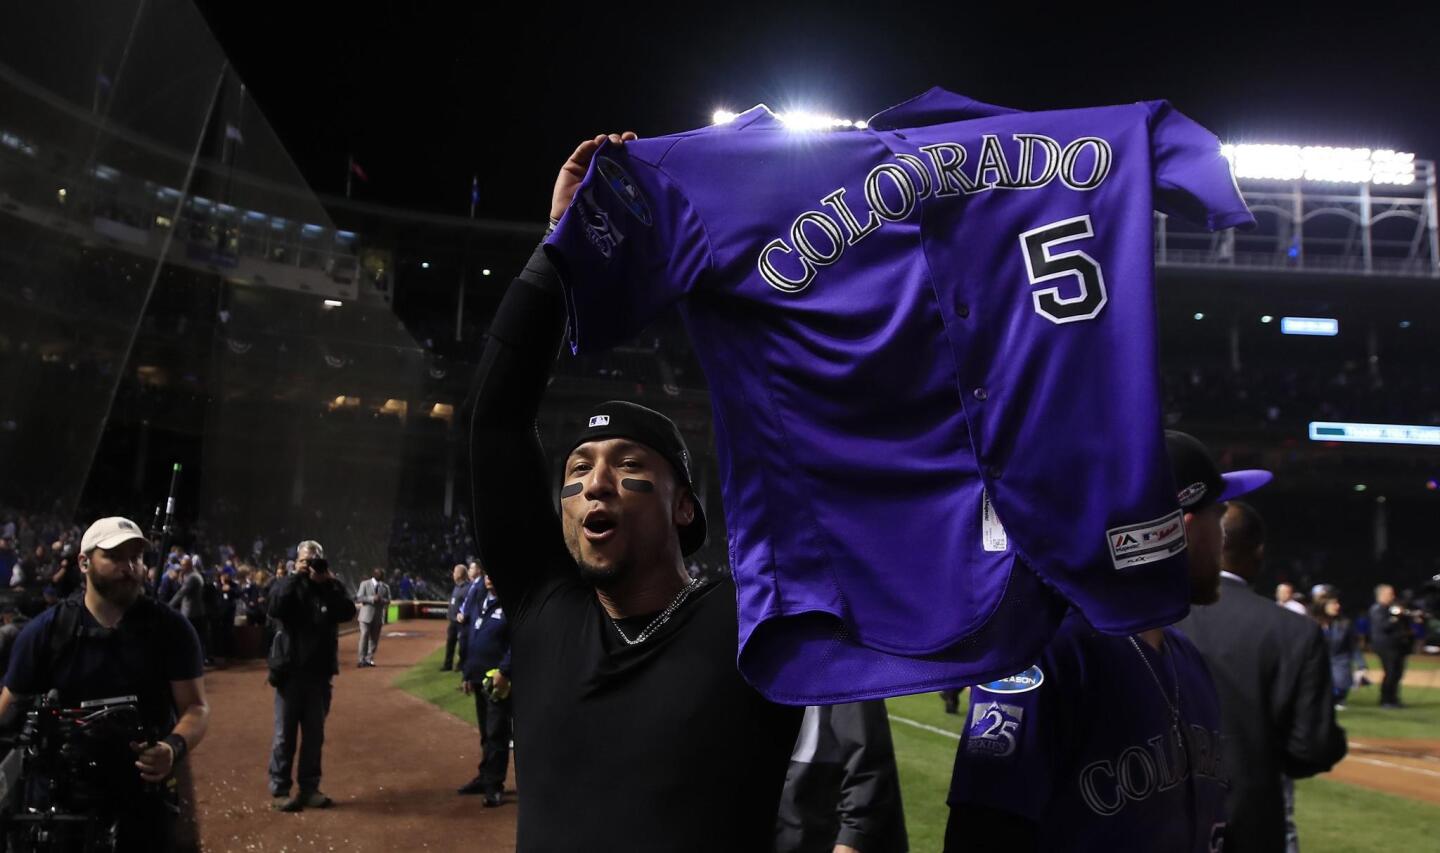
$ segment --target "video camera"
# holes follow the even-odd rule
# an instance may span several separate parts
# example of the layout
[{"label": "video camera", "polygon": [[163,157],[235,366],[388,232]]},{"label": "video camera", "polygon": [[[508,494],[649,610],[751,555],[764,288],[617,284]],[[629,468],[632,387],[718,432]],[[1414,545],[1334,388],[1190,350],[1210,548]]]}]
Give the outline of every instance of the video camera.
[{"label": "video camera", "polygon": [[88,853],[107,853],[116,849],[120,816],[128,806],[126,794],[160,796],[159,786],[140,782],[129,743],[153,741],[142,721],[136,695],[86,701],[74,708],[60,707],[58,691],[53,691],[27,712],[21,732],[0,741],[13,748],[0,763],[0,837],[4,851],[84,851]]}]

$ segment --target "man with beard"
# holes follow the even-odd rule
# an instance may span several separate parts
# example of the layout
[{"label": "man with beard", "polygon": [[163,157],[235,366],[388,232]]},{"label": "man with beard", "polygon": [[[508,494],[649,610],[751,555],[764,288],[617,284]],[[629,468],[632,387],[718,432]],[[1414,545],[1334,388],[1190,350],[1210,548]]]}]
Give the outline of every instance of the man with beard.
[{"label": "man with beard", "polygon": [[[705,542],[705,516],[692,488],[689,451],[675,424],[658,412],[627,402],[606,402],[586,413],[585,428],[567,445],[556,518],[554,490],[533,425],[565,324],[563,297],[555,269],[539,248],[501,301],[477,371],[471,434],[476,540],[509,624],[512,665],[518,687],[514,697],[515,742],[525,768],[519,805],[517,846],[520,851],[578,850],[685,851],[764,850],[772,845],[777,809],[802,710],[770,703],[742,679],[736,667],[737,621],[733,580],[690,580],[683,560]],[[564,215],[604,136],[582,142],[561,170],[552,198],[551,219]],[[612,146],[636,138],[609,136]]]},{"label": "man with beard", "polygon": [[78,565],[88,581],[83,599],[72,598],[34,618],[16,639],[0,702],[0,718],[7,718],[13,705],[57,689],[61,707],[76,707],[83,701],[135,695],[144,726],[157,737],[154,742],[127,744],[134,753],[133,772],[123,766],[110,801],[119,817],[119,850],[149,851],[173,849],[176,819],[170,798],[177,787],[170,781],[186,755],[204,738],[209,718],[199,640],[189,621],[169,608],[141,596],[145,571],[143,556],[147,543],[135,522],[113,516],[94,522],[83,536]]}]

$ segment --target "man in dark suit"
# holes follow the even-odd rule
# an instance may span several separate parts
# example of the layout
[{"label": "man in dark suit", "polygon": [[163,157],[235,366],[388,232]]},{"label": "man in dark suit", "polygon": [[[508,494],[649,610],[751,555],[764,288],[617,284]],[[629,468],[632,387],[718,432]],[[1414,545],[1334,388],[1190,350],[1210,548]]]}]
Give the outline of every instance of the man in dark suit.
[{"label": "man in dark suit", "polygon": [[1399,690],[1405,668],[1406,658],[1413,650],[1415,638],[1411,623],[1416,620],[1416,614],[1396,605],[1395,589],[1390,584],[1379,584],[1375,590],[1376,601],[1369,610],[1370,634],[1370,648],[1381,660],[1384,676],[1380,692],[1380,707],[1385,708],[1400,708]]},{"label": "man in dark suit", "polygon": [[1231,784],[1227,798],[1229,818],[1225,841],[1226,853],[1285,850],[1287,842],[1282,777],[1305,778],[1330,769],[1347,753],[1346,733],[1335,723],[1328,655],[1322,633],[1316,623],[1281,607],[1250,589],[1264,557],[1264,529],[1259,514],[1247,504],[1231,502],[1223,519],[1221,595],[1214,605],[1195,607],[1179,625],[1201,651],[1213,675],[1220,696],[1224,741],[1222,764]]}]

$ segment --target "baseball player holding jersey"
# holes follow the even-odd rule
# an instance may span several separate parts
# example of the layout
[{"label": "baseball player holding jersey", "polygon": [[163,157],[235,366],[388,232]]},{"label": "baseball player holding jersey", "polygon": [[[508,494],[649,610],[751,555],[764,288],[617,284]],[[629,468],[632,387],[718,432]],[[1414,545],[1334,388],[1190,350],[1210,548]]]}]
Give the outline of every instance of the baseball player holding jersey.
[{"label": "baseball player holding jersey", "polygon": [[564,284],[572,348],[590,353],[627,340],[668,305],[678,305],[708,380],[739,609],[740,670],[770,700],[796,704],[848,702],[1004,677],[1034,660],[1071,601],[1096,628],[1118,636],[1171,623],[1187,613],[1185,540],[1165,460],[1156,358],[1152,209],[1160,209],[1214,229],[1253,224],[1214,136],[1164,102],[1022,113],[936,88],[874,116],[864,130],[798,133],[761,105],[727,124],[601,148],[546,248]]},{"label": "baseball player holding jersey", "polygon": [[[949,799],[951,813],[946,836],[946,850],[1037,850],[1214,853],[1222,848],[1225,825],[1226,772],[1222,762],[1220,700],[1202,656],[1185,636],[1171,626],[1122,637],[1102,634],[1073,608],[1035,665],[1009,677],[973,688],[969,717],[956,759]],[[1206,605],[1218,599],[1223,503],[1268,482],[1269,472],[1245,471],[1221,474],[1203,445],[1188,434],[1166,432],[1166,445],[1178,490],[1189,559],[1190,601]]]}]

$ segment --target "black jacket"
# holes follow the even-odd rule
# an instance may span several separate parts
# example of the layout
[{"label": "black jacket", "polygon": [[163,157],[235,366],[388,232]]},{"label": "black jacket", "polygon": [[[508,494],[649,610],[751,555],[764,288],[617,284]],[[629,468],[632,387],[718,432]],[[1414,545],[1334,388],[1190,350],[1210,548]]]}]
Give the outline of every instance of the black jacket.
[{"label": "black jacket", "polygon": [[355,618],[356,608],[348,593],[340,582],[332,577],[323,582],[315,582],[307,575],[298,573],[287,576],[271,585],[268,615],[279,624],[268,656],[272,683],[277,684],[292,675],[327,679],[338,672],[338,625]]},{"label": "black jacket", "polygon": [[1218,603],[1195,608],[1178,626],[1200,649],[1216,683],[1221,702],[1224,743],[1222,765],[1231,785],[1227,799],[1228,825],[1225,840],[1226,853],[1285,850],[1282,775],[1301,779],[1330,769],[1345,755],[1348,742],[1334,718],[1329,650],[1318,624],[1259,595],[1238,579],[1224,577]]},{"label": "black jacket", "polygon": [[865,853],[904,853],[908,848],[898,775],[886,706],[882,699],[864,702],[807,708],[786,778],[778,816],[775,853],[830,853],[838,843],[851,846]]},{"label": "black jacket", "polygon": [[1414,636],[1409,622],[1392,613],[1389,606],[1377,603],[1373,603],[1369,611],[1370,633],[1369,637],[1371,650],[1379,654],[1393,654],[1404,655],[1409,654],[1414,645]]}]

